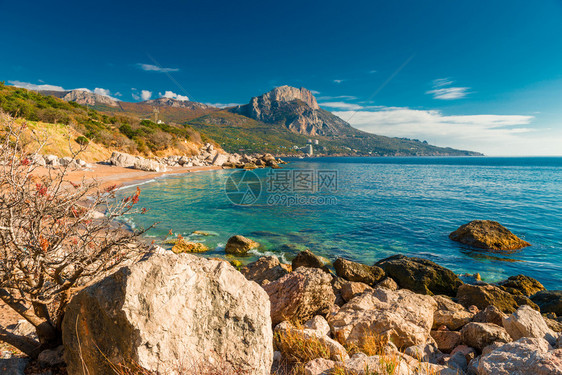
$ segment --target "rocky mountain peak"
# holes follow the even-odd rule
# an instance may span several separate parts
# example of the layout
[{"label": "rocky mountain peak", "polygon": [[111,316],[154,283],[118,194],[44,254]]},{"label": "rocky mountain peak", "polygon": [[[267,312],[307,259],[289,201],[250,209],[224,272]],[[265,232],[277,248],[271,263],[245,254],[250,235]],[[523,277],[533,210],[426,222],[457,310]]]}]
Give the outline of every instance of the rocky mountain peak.
[{"label": "rocky mountain peak", "polygon": [[260,97],[263,99],[267,99],[270,101],[274,101],[289,102],[295,100],[300,100],[306,104],[313,109],[318,109],[320,108],[316,100],[311,91],[305,88],[297,88],[286,85],[277,87],[265,94]]},{"label": "rocky mountain peak", "polygon": [[84,90],[73,90],[64,92],[61,98],[66,101],[72,101],[82,105],[90,105],[88,106],[101,105],[99,104],[115,107],[118,105],[116,100],[108,96],[103,95]]},{"label": "rocky mountain peak", "polygon": [[188,108],[193,109],[197,108],[202,109],[212,108],[211,106],[201,103],[195,102],[188,100],[180,100],[172,98],[164,97],[160,97],[160,98],[148,100],[140,103],[143,104],[147,104],[153,106],[163,107],[184,108]]}]

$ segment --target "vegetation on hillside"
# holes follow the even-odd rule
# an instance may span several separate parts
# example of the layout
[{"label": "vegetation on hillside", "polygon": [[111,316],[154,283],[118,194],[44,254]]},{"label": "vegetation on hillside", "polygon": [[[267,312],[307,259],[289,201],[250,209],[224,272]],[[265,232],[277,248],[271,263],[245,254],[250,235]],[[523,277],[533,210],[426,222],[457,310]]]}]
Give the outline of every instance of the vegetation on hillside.
[{"label": "vegetation on hillside", "polygon": [[133,154],[138,153],[147,155],[160,153],[171,148],[175,149],[177,153],[189,153],[190,149],[185,141],[201,142],[199,134],[187,125],[179,125],[157,124],[149,120],[141,120],[132,116],[106,114],[73,102],[67,102],[61,99],[21,88],[6,85],[0,81],[0,109],[12,116],[21,118],[38,123],[47,123],[66,126],[78,132],[78,136],[84,137],[108,148],[116,149]]}]

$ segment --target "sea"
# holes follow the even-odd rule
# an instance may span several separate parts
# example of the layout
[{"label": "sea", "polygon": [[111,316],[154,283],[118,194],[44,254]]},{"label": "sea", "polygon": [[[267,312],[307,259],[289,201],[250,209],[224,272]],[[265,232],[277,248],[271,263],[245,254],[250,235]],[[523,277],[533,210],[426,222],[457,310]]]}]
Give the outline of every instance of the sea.
[{"label": "sea", "polygon": [[[460,274],[479,273],[484,281],[496,282],[521,273],[536,278],[548,289],[562,289],[562,157],[319,157],[290,160],[282,169],[230,170],[196,172],[159,178],[142,184],[139,206],[149,209],[145,214],[135,214],[126,219],[132,227],[145,227],[157,223],[145,236],[169,249],[165,242],[179,234],[190,240],[204,243],[211,249],[204,256],[226,258],[224,247],[229,237],[239,234],[260,242],[260,248],[237,260],[247,264],[263,255],[277,255],[283,262],[289,262],[301,250],[308,249],[332,261],[340,257],[370,265],[392,255],[401,254],[429,259]],[[463,224],[476,219],[496,220],[533,245],[511,253],[492,252],[470,247],[448,239],[449,234]],[[120,196],[131,194],[136,186],[132,185],[119,190]]]}]

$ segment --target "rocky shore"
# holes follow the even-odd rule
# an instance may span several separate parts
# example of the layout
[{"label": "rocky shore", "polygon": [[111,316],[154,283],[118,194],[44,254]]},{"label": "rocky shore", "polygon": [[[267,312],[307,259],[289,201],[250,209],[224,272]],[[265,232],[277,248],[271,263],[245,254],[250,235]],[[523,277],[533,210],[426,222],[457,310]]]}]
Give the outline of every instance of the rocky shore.
[{"label": "rocky shore", "polygon": [[241,155],[236,153],[230,154],[215,148],[211,143],[207,143],[199,149],[198,154],[191,156],[181,155],[174,155],[165,157],[145,158],[139,156],[135,156],[120,152],[114,152],[111,157],[106,163],[112,165],[122,167],[137,169],[145,171],[162,172],[166,171],[168,167],[182,167],[186,168],[208,166],[216,166],[226,168],[236,168],[251,169],[267,167],[279,168],[279,164],[284,164],[286,163],[270,154]]},{"label": "rocky shore", "polygon": [[[475,375],[562,374],[562,292],[548,291],[535,279],[522,275],[516,275],[494,285],[473,279],[470,283],[463,282],[454,272],[426,259],[396,255],[369,265],[338,258],[331,262],[308,251],[298,253],[290,265],[282,264],[276,256],[265,256],[243,267],[236,267],[223,259],[207,259],[191,254],[179,254],[156,247],[141,262],[126,267],[78,293],[69,304],[63,323],[63,347],[41,353],[40,361],[66,363],[68,374],[108,374],[114,366],[139,366],[152,374],[306,374],[310,375],[331,374],[471,374]],[[236,235],[230,242],[229,252],[239,254],[254,247],[257,243]]]},{"label": "rocky shore", "polygon": [[[496,283],[482,282],[478,275],[460,275],[430,260],[398,254],[368,265],[340,257],[332,260],[321,257],[308,250],[298,252],[290,264],[284,264],[274,255],[264,256],[244,266],[235,259],[204,258],[190,253],[205,252],[206,248],[179,238],[171,252],[155,245],[139,262],[128,265],[75,294],[68,305],[62,323],[63,346],[42,351],[35,366],[72,375],[139,374],[156,374],[363,375],[379,374],[398,375],[463,375],[562,374],[562,291],[549,291],[537,280],[525,275],[515,275]],[[507,237],[514,241],[520,240],[498,223],[480,220],[469,223],[453,233],[456,241],[469,241],[477,235],[481,243],[492,243],[495,248],[501,242],[488,240]],[[225,248],[225,257],[243,257],[261,244],[237,234],[229,239]],[[35,331],[24,320],[13,328],[15,332],[33,337]],[[26,363],[21,359],[13,373],[21,375]],[[514,246],[506,243],[505,248],[509,250]]]}]

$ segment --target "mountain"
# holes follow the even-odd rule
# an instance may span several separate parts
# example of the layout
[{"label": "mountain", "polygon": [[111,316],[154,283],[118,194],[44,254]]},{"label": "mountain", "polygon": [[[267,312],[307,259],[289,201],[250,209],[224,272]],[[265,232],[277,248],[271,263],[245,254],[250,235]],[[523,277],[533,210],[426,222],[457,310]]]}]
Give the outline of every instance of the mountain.
[{"label": "mountain", "polygon": [[69,102],[75,102],[82,105],[92,106],[105,105],[103,106],[118,107],[118,101],[108,96],[91,92],[92,91],[76,89],[75,90],[65,91],[40,91],[40,93],[57,97]]},{"label": "mountain", "polygon": [[325,110],[320,108],[313,94],[308,90],[304,88],[296,88],[288,86],[282,86],[276,88],[269,92],[257,97],[253,97],[248,104],[235,107],[230,111],[265,123],[273,123],[282,124],[289,130],[301,134],[313,136],[333,136],[352,133],[354,129],[347,123],[338,117]]},{"label": "mountain", "polygon": [[[154,123],[162,122],[160,131],[186,132],[190,127],[199,132],[204,140],[214,140],[229,152],[269,152],[280,155],[299,154],[301,149],[312,141],[315,154],[330,155],[414,156],[473,156],[482,154],[474,152],[430,145],[426,142],[413,139],[389,137],[368,133],[354,128],[347,122],[320,107],[310,89],[281,86],[259,96],[251,98],[248,104],[222,109],[187,100],[179,100],[165,97],[134,103],[114,100],[108,97],[88,92],[74,90],[61,96],[66,100],[86,102],[91,108],[113,116],[122,115]],[[146,134],[148,130],[138,126],[131,131],[125,125],[119,130],[141,146],[139,138],[142,134]],[[164,137],[149,136],[149,139],[159,138],[158,142],[149,143],[151,149],[159,149]],[[162,129],[168,125],[172,128]],[[52,95],[60,96],[60,92]]]},{"label": "mountain", "polygon": [[155,99],[149,100],[137,103],[135,104],[144,105],[148,105],[160,107],[185,108],[193,110],[197,110],[216,109],[216,108],[205,104],[191,101],[187,100],[180,100],[164,97]]}]

